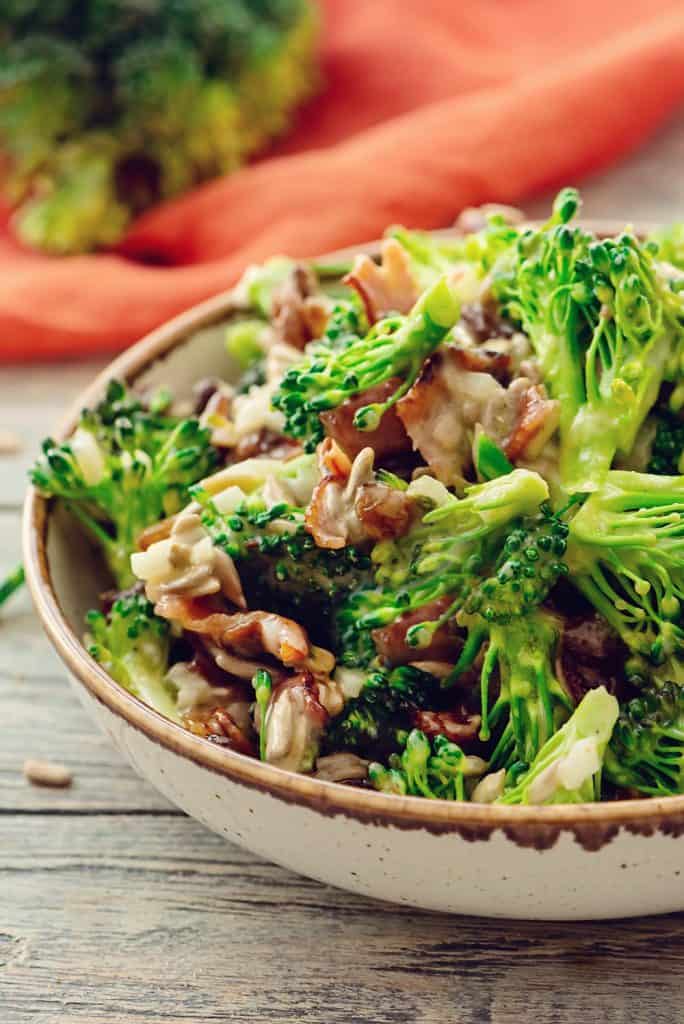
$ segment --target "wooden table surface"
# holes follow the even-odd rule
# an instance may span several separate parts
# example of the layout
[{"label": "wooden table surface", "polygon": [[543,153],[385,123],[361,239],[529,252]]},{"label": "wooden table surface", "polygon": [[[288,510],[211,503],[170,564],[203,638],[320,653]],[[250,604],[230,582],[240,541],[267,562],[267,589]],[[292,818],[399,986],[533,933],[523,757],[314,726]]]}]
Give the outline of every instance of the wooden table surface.
[{"label": "wooden table surface", "polygon": [[[562,1022],[597,1024],[680,1024],[684,1019],[684,916],[589,924],[510,923],[425,914],[364,900],[298,877],[225,842],[179,812],[136,777],[80,708],[23,592],[0,618],[0,1024],[41,1024],[217,1021],[394,1024],[556,1024]],[[24,446],[18,455],[0,457],[0,576],[19,559],[20,508],[26,469],[41,439],[67,403],[93,376],[100,364],[0,370],[0,428],[17,432]],[[679,118],[630,162],[584,185],[586,214],[650,220],[684,218],[684,118]],[[20,769],[27,756],[63,761],[74,771],[74,787],[60,792],[30,787]],[[548,206],[540,201],[528,208],[537,213]]]}]

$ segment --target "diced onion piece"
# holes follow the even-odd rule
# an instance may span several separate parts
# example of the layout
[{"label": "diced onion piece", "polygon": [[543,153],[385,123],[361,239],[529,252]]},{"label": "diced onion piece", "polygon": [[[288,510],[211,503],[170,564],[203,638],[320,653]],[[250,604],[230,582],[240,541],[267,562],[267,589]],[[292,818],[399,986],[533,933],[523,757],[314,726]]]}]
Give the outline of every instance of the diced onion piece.
[{"label": "diced onion piece", "polygon": [[133,553],[131,557],[131,570],[138,579],[155,582],[169,577],[174,572],[170,559],[171,546],[176,542],[171,537],[151,544],[147,550]]},{"label": "diced onion piece", "polygon": [[414,498],[424,498],[430,501],[438,507],[451,500],[453,496],[441,482],[429,475],[423,475],[418,477],[409,484],[406,492],[409,497]]}]

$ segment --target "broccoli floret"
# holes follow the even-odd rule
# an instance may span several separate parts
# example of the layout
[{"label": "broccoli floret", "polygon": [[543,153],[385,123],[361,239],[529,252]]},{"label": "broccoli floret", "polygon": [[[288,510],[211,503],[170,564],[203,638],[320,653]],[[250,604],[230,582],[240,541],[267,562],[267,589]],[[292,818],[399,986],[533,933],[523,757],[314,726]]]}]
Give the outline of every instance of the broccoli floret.
[{"label": "broccoli floret", "polygon": [[138,537],[145,527],[179,511],[189,501],[189,487],[210,472],[216,462],[216,454],[210,443],[210,434],[194,419],[179,419],[144,410],[140,401],[119,382],[111,381],[102,402],[93,410],[84,410],[72,438],[60,445],[49,439],[44,442],[42,455],[31,470],[31,481],[44,495],[61,498],[100,543],[109,566],[119,587],[126,587],[134,580],[130,568],[130,555],[136,549]]},{"label": "broccoli floret", "polygon": [[651,685],[643,689],[639,696],[631,700],[622,710],[606,753],[605,776],[613,785],[653,796],[684,794],[684,687],[671,682],[661,686]]},{"label": "broccoli floret", "polygon": [[467,800],[466,779],[480,776],[486,769],[486,764],[479,758],[466,756],[459,746],[440,735],[430,741],[421,730],[414,729],[407,735],[402,753],[390,755],[388,768],[378,763],[371,763],[368,770],[369,781],[378,791],[400,795],[415,795],[434,799]]},{"label": "broccoli floret", "polygon": [[[229,511],[220,511],[211,495],[198,488],[193,489],[193,497],[202,505],[202,523],[215,544],[223,548],[236,564],[250,606],[264,608],[300,619],[316,632],[321,642],[329,642],[336,609],[353,587],[358,587],[370,570],[370,561],[366,553],[352,545],[336,550],[318,548],[305,527],[305,509],[285,502],[271,505],[266,501],[262,487],[258,487],[247,496],[237,488]],[[300,461],[303,470],[309,467],[310,456],[282,463],[281,475],[296,473],[295,462]]]},{"label": "broccoli floret", "polygon": [[[519,469],[507,475],[470,489],[464,499],[455,498],[429,513],[402,539],[377,543],[371,556],[376,569],[376,582],[351,594],[338,611],[338,648],[342,664],[363,667],[372,664],[375,653],[371,630],[394,623],[400,616],[448,595],[452,602],[437,619],[415,623],[406,630],[406,643],[416,647],[416,659],[442,625],[451,620],[468,629],[468,637],[458,662],[443,686],[451,686],[481,658],[482,741],[493,739],[492,763],[497,767],[518,761],[528,764],[572,709],[574,704],[553,670],[561,626],[553,615],[538,610],[559,578],[568,572],[563,560],[568,527],[546,504],[547,490],[542,478],[530,471]],[[498,697],[490,709],[490,692],[499,685]]]},{"label": "broccoli floret", "polygon": [[517,244],[494,269],[495,289],[506,313],[528,333],[551,394],[561,402],[561,482],[568,493],[594,491],[617,453],[629,454],[639,429],[658,395],[662,381],[672,375],[682,318],[682,300],[659,269],[651,248],[628,233],[602,240],[568,224],[579,206],[578,193],[566,189],[558,195],[551,220],[543,228],[522,232]]},{"label": "broccoli floret", "polygon": [[657,258],[680,270],[684,269],[684,223],[673,223],[654,232],[649,236],[649,240],[656,248]]},{"label": "broccoli floret", "polygon": [[86,639],[89,652],[116,681],[155,710],[174,721],[180,721],[173,692],[165,678],[169,665],[169,630],[168,623],[154,615],[153,607],[141,594],[130,594],[117,599],[106,615],[98,611],[90,611],[87,616],[88,632]]},{"label": "broccoli floret", "polygon": [[[406,642],[419,648],[428,645],[435,631],[458,611],[481,606],[490,587],[489,574],[500,558],[499,552],[508,535],[524,543],[515,531],[523,517],[534,516],[548,497],[548,489],[542,478],[532,471],[518,469],[508,475],[469,488],[464,498],[452,498],[424,515],[421,521],[401,539],[377,543],[372,553],[381,600],[366,594],[366,602],[373,605],[359,621],[361,628],[375,628],[389,624],[404,612],[411,611],[447,595],[453,598],[453,605],[437,621],[411,626]],[[543,557],[525,559],[530,572],[519,572],[525,581],[524,594],[530,595],[536,580],[547,573],[547,565],[555,564],[557,559],[553,552],[539,552]],[[511,577],[504,591],[511,592],[519,585],[508,565],[501,573]]]},{"label": "broccoli floret", "polygon": [[679,475],[684,468],[684,421],[664,411],[660,411],[657,416],[655,433],[651,446],[651,457],[647,468],[649,473],[660,475]]},{"label": "broccoli floret", "polygon": [[461,263],[473,268],[480,278],[491,271],[496,262],[516,241],[519,235],[519,229],[507,223],[500,214],[489,215],[487,226],[481,230],[455,238],[441,238],[425,232],[408,230],[398,225],[388,230],[387,235],[396,239],[408,254],[413,274],[422,289],[428,287],[439,277]]},{"label": "broccoli floret", "polygon": [[633,654],[633,665],[627,669],[666,680],[684,682],[684,629],[682,625],[682,601],[684,597],[684,477],[669,477],[612,470],[601,488],[590,496],[571,522],[567,556],[571,580],[616,631]]},{"label": "broccoli floret", "polygon": [[[540,609],[503,622],[490,622],[484,627],[476,618],[472,624],[462,657],[453,674],[456,681],[464,669],[471,666],[478,655],[482,657],[480,676],[482,723],[480,737],[484,742],[495,736],[495,744],[489,760],[493,769],[519,764],[529,765],[542,747],[572,710],[573,701],[555,672],[555,661],[561,627],[554,616]],[[490,708],[490,695],[495,677],[498,678],[498,695]]]},{"label": "broccoli floret", "polygon": [[254,0],[200,0],[190,5],[182,0],[88,0],[64,0],[38,5],[29,0],[13,0],[9,10],[0,12],[3,63],[0,72],[0,144],[8,158],[2,182],[9,201],[17,207],[14,223],[22,240],[57,253],[83,250],[119,240],[132,214],[211,176],[231,172],[288,125],[293,109],[318,85],[315,64],[317,21],[310,0],[286,0],[276,5]]},{"label": "broccoli floret", "polygon": [[406,729],[410,727],[412,714],[417,710],[433,706],[439,695],[439,682],[431,675],[413,667],[403,666],[390,671],[375,671],[370,673],[358,697],[349,700],[341,714],[332,720],[328,728],[326,738],[326,749],[330,751],[347,750],[363,756],[387,756],[398,749]]},{"label": "broccoli floret", "polygon": [[619,713],[618,701],[603,686],[588,692],[565,724],[544,744],[527,771],[514,779],[513,783],[496,802],[502,804],[563,804],[589,802],[600,799],[601,771],[607,746]]},{"label": "broccoli floret", "polygon": [[413,384],[425,359],[442,341],[459,316],[460,302],[457,287],[443,276],[425,292],[408,315],[387,318],[374,325],[365,336],[345,335],[343,328],[333,321],[322,341],[311,345],[304,361],[288,370],[273,398],[273,405],[285,414],[286,432],[305,441],[308,450],[312,450],[324,434],[318,413],[338,406],[347,399],[395,377],[401,377],[401,384],[385,402],[365,406],[356,411],[354,423],[358,430],[369,431],[376,429],[382,416]]}]

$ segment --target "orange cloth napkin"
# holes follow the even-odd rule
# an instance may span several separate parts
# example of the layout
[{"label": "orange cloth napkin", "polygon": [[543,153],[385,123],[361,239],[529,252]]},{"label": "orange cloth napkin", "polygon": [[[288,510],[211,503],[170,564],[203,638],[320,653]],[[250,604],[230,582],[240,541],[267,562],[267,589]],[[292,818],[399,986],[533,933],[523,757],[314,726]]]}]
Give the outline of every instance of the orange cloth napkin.
[{"label": "orange cloth napkin", "polygon": [[49,258],[22,250],[10,235],[7,212],[0,223],[0,360],[9,361],[89,355],[122,348],[182,309],[231,285],[247,264],[280,253],[307,257],[377,237],[391,221],[429,228],[448,224],[463,206],[491,200],[515,202],[540,189],[565,183],[611,162],[640,143],[684,98],[684,6],[680,0],[575,0],[572,4],[525,0],[324,0],[323,66],[327,88],[300,115],[293,134],[260,161],[153,210],[139,220],[116,251],[86,257]]}]

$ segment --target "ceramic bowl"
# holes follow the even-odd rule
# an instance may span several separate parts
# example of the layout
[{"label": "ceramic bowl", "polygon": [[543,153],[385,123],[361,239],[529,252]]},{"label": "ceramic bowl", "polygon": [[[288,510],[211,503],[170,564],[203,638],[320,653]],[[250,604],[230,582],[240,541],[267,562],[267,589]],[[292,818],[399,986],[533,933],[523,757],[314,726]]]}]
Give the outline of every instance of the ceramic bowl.
[{"label": "ceramic bowl", "polygon": [[[62,509],[29,490],[25,503],[24,550],[28,581],[44,628],[68,670],[70,680],[86,708],[137,771],[180,808],[212,830],[262,856],[315,879],[368,896],[427,909],[495,917],[546,919],[598,919],[684,910],[684,797],[554,807],[500,807],[392,796],[297,775],[216,746],[181,729],[123,690],[88,654],[82,644],[83,616],[107,581],[98,553]],[[178,396],[189,395],[195,379],[217,373],[229,379],[236,371],[222,345],[222,330],[234,310],[229,292],[192,309],[156,331],[117,359],[80,397],[59,431],[62,437],[70,432],[80,409],[97,401],[112,375],[148,386],[165,384]]]}]

